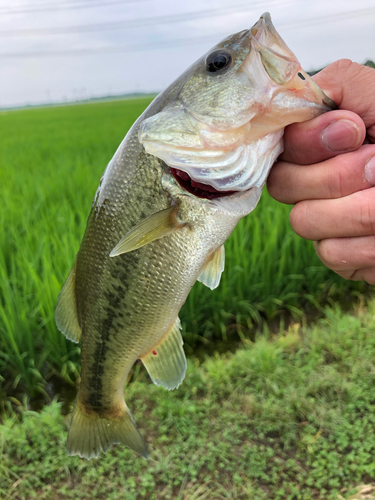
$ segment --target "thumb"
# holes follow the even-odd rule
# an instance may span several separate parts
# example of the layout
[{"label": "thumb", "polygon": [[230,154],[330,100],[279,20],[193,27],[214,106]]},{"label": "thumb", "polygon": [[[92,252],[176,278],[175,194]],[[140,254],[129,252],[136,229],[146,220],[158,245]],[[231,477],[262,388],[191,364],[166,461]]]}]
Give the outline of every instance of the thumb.
[{"label": "thumb", "polygon": [[352,112],[344,110],[335,110],[319,116],[309,121],[293,124],[289,126],[285,129],[284,140],[284,151],[280,158],[285,161],[303,165],[317,163],[328,159],[338,155],[338,154],[355,150],[361,146],[365,138],[366,130],[363,122],[359,116]]}]

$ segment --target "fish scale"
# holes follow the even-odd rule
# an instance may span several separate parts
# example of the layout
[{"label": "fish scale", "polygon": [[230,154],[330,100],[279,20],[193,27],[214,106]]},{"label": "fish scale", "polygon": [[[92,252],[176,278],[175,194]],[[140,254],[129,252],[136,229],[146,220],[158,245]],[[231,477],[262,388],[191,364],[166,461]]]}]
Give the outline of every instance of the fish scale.
[{"label": "fish scale", "polygon": [[[97,408],[101,406],[108,407],[114,402],[110,396],[106,401],[101,389],[104,385],[109,393],[113,392],[112,384],[117,387],[118,381],[124,370],[129,370],[140,353],[149,351],[159,340],[174,321],[179,310],[186,298],[186,289],[190,289],[196,279],[184,280],[193,266],[200,270],[207,253],[207,247],[200,242],[201,237],[206,238],[208,233],[206,225],[211,226],[210,231],[216,232],[213,220],[208,219],[200,232],[194,233],[195,246],[201,249],[201,256],[194,254],[194,263],[191,262],[191,232],[187,227],[186,231],[173,234],[170,238],[158,240],[143,248],[120,256],[116,259],[109,259],[109,251],[129,228],[128,223],[121,223],[116,231],[116,221],[130,218],[133,226],[145,217],[144,210],[140,215],[137,203],[123,205],[126,211],[123,217],[112,218],[112,231],[106,232],[112,236],[106,240],[100,242],[101,264],[97,279],[93,279],[93,285],[79,292],[79,296],[85,297],[84,304],[88,305],[87,313],[87,323],[83,320],[82,333],[82,379],[80,391],[90,394],[88,402]],[[77,256],[77,282],[80,278],[80,274],[93,276],[97,271],[96,247],[90,243],[98,240],[90,230],[90,224],[94,224],[98,233],[102,235],[100,209],[97,203],[95,210],[99,211],[99,217],[92,217],[88,227],[87,246],[84,238],[81,249]],[[100,279],[101,268],[107,276],[103,280],[106,284],[101,290],[100,306],[93,312],[91,306],[97,298],[97,283]],[[154,167],[144,164],[138,186],[142,187],[148,178],[150,189],[155,182],[150,183],[149,179],[154,179],[147,170],[154,174]],[[119,373],[115,377],[112,366],[103,380],[98,374],[98,366],[104,371],[105,364],[119,366]],[[155,193],[152,207],[165,208],[165,193],[161,192],[158,204]],[[84,332],[97,330],[97,335],[88,337],[90,343],[86,345]],[[138,269],[142,269],[142,279],[135,280],[133,274],[138,273]],[[127,316],[120,318],[115,312],[125,311]],[[133,192],[130,197],[137,200],[138,192]],[[191,219],[191,215],[182,211],[181,215]],[[111,354],[110,359],[106,362],[107,348]],[[178,254],[178,258],[171,260],[169,256]],[[148,337],[142,336],[141,325]],[[111,346],[114,342],[116,346],[114,354]],[[103,216],[103,223],[108,224],[108,220]],[[162,176],[163,171],[160,167],[158,174]],[[87,390],[83,385],[87,379]],[[215,247],[214,234],[211,236]],[[161,168],[162,162],[156,159]],[[93,325],[94,321],[101,325]],[[117,290],[120,285],[120,295]]]},{"label": "fish scale", "polygon": [[[201,58],[155,99],[129,131],[105,171],[94,199],[86,230],[75,263],[61,292],[56,310],[56,325],[71,340],[81,343],[81,378],[67,441],[68,454],[89,458],[96,457],[117,442],[125,444],[142,456],[148,457],[148,450],[122,395],[125,383],[134,361],[141,359],[154,383],[170,390],[179,387],[185,375],[186,363],[178,313],[195,281],[199,280],[212,289],[218,287],[224,267],[224,243],[240,219],[250,213],[258,202],[268,172],[282,150],[282,133],[286,124],[311,118],[335,106],[301,68],[295,56],[286,46],[272,25],[269,14],[264,14],[252,28],[226,38]],[[236,159],[246,147],[248,152],[241,163],[240,176]]]}]

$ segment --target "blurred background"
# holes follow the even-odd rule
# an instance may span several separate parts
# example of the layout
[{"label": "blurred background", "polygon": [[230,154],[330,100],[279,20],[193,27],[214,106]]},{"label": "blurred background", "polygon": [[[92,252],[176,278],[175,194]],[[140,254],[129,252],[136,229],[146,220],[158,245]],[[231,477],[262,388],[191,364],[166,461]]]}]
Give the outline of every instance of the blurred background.
[{"label": "blurred background", "polygon": [[2,0],[0,4],[0,107],[28,104],[61,102],[82,100],[95,96],[114,95],[137,92],[159,92],[206,51],[227,35],[252,26],[264,11],[270,11],[275,26],[286,42],[295,52],[306,71],[318,69],[339,58],[348,58],[361,63],[374,57],[375,47],[374,31],[375,9],[373,0],[335,0],[328,2],[321,0],[273,0],[269,1],[215,0],[181,2],[163,0]]}]

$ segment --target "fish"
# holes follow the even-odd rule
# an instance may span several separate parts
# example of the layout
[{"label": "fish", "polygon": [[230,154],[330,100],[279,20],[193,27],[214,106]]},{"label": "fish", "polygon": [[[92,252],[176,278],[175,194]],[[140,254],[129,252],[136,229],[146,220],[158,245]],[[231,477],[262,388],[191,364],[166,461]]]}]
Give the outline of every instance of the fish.
[{"label": "fish", "polygon": [[73,266],[59,296],[55,316],[57,326],[67,339],[81,344],[81,377],[67,438],[67,453],[89,459],[107,451],[114,443],[122,443],[144,458],[149,457],[146,444],[124,399],[124,386],[133,364],[140,358],[154,383],[169,390],[179,387],[185,376],[187,366],[178,314],[196,280],[214,290],[219,284],[225,261],[224,244],[240,220],[256,207],[270,169],[282,151],[284,128],[291,123],[310,119],[336,107],[305,71],[273,26],[269,13],[265,13],[251,28],[227,37],[206,53],[155,99],[129,130],[104,172],[93,202],[82,241]]}]

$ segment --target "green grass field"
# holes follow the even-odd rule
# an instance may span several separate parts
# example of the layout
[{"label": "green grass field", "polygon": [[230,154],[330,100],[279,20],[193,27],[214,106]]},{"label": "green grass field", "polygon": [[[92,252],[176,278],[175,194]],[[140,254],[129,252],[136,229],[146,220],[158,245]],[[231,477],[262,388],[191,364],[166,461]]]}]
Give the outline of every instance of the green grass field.
[{"label": "green grass field", "polygon": [[[84,231],[86,221],[101,174],[130,126],[152,99],[138,99],[82,105],[1,112],[0,173],[0,374],[0,401],[11,395],[21,400],[25,393],[32,399],[42,393],[47,401],[57,390],[53,385],[58,378],[73,386],[79,371],[79,347],[67,340],[57,331],[54,321],[54,310],[58,295],[72,265]],[[329,299],[346,301],[366,289],[362,284],[346,282],[326,269],[316,257],[312,244],[296,236],[289,226],[289,207],[276,203],[265,192],[257,209],[240,223],[226,245],[226,267],[219,288],[212,292],[200,283],[196,284],[180,314],[184,330],[185,348],[188,355],[220,349],[221,343],[227,348],[246,338],[254,338],[254,325],[261,325],[264,319],[276,325],[288,313],[301,320],[309,313],[317,312]]]},{"label": "green grass field", "polygon": [[[369,310],[359,308],[355,314],[343,314],[337,304],[349,307],[369,289],[362,284],[346,282],[325,268],[316,257],[312,244],[297,237],[289,226],[289,207],[275,203],[265,192],[257,209],[242,221],[226,244],[226,268],[219,288],[212,292],[197,282],[180,314],[189,362],[187,378],[177,391],[168,392],[151,384],[143,367],[136,364],[126,387],[126,398],[150,449],[151,461],[145,462],[123,446],[115,446],[108,454],[90,462],[66,455],[65,446],[69,407],[79,372],[79,346],[66,340],[54,325],[54,308],[61,288],[77,252],[97,185],[104,169],[129,127],[151,99],[131,100],[0,113],[1,134],[0,149],[0,403],[0,500],[46,499],[151,500],[167,499],[180,500],[337,500],[351,498],[355,486],[375,481],[375,419],[374,332],[375,302],[369,302]],[[305,327],[306,320],[322,316],[315,327]],[[29,410],[47,402],[39,413]],[[335,307],[325,309],[328,302]]]},{"label": "green grass field", "polygon": [[375,302],[371,302],[368,310],[360,308],[353,314],[344,315],[338,308],[326,310],[325,319],[321,319],[314,328],[301,328],[297,323],[281,334],[269,337],[266,331],[235,353],[208,358],[202,363],[190,358],[185,380],[177,390],[169,392],[152,384],[142,366],[135,365],[131,383],[126,387],[125,396],[149,448],[151,460],[145,461],[123,446],[117,445],[96,460],[89,461],[66,455],[65,446],[68,419],[61,416],[59,405],[55,401],[38,413],[19,406],[17,412],[7,411],[0,429],[0,499],[5,500],[55,500],[59,499],[134,500],[311,500],[375,499],[373,495],[352,497],[355,487],[373,482],[375,477],[375,367]]}]

